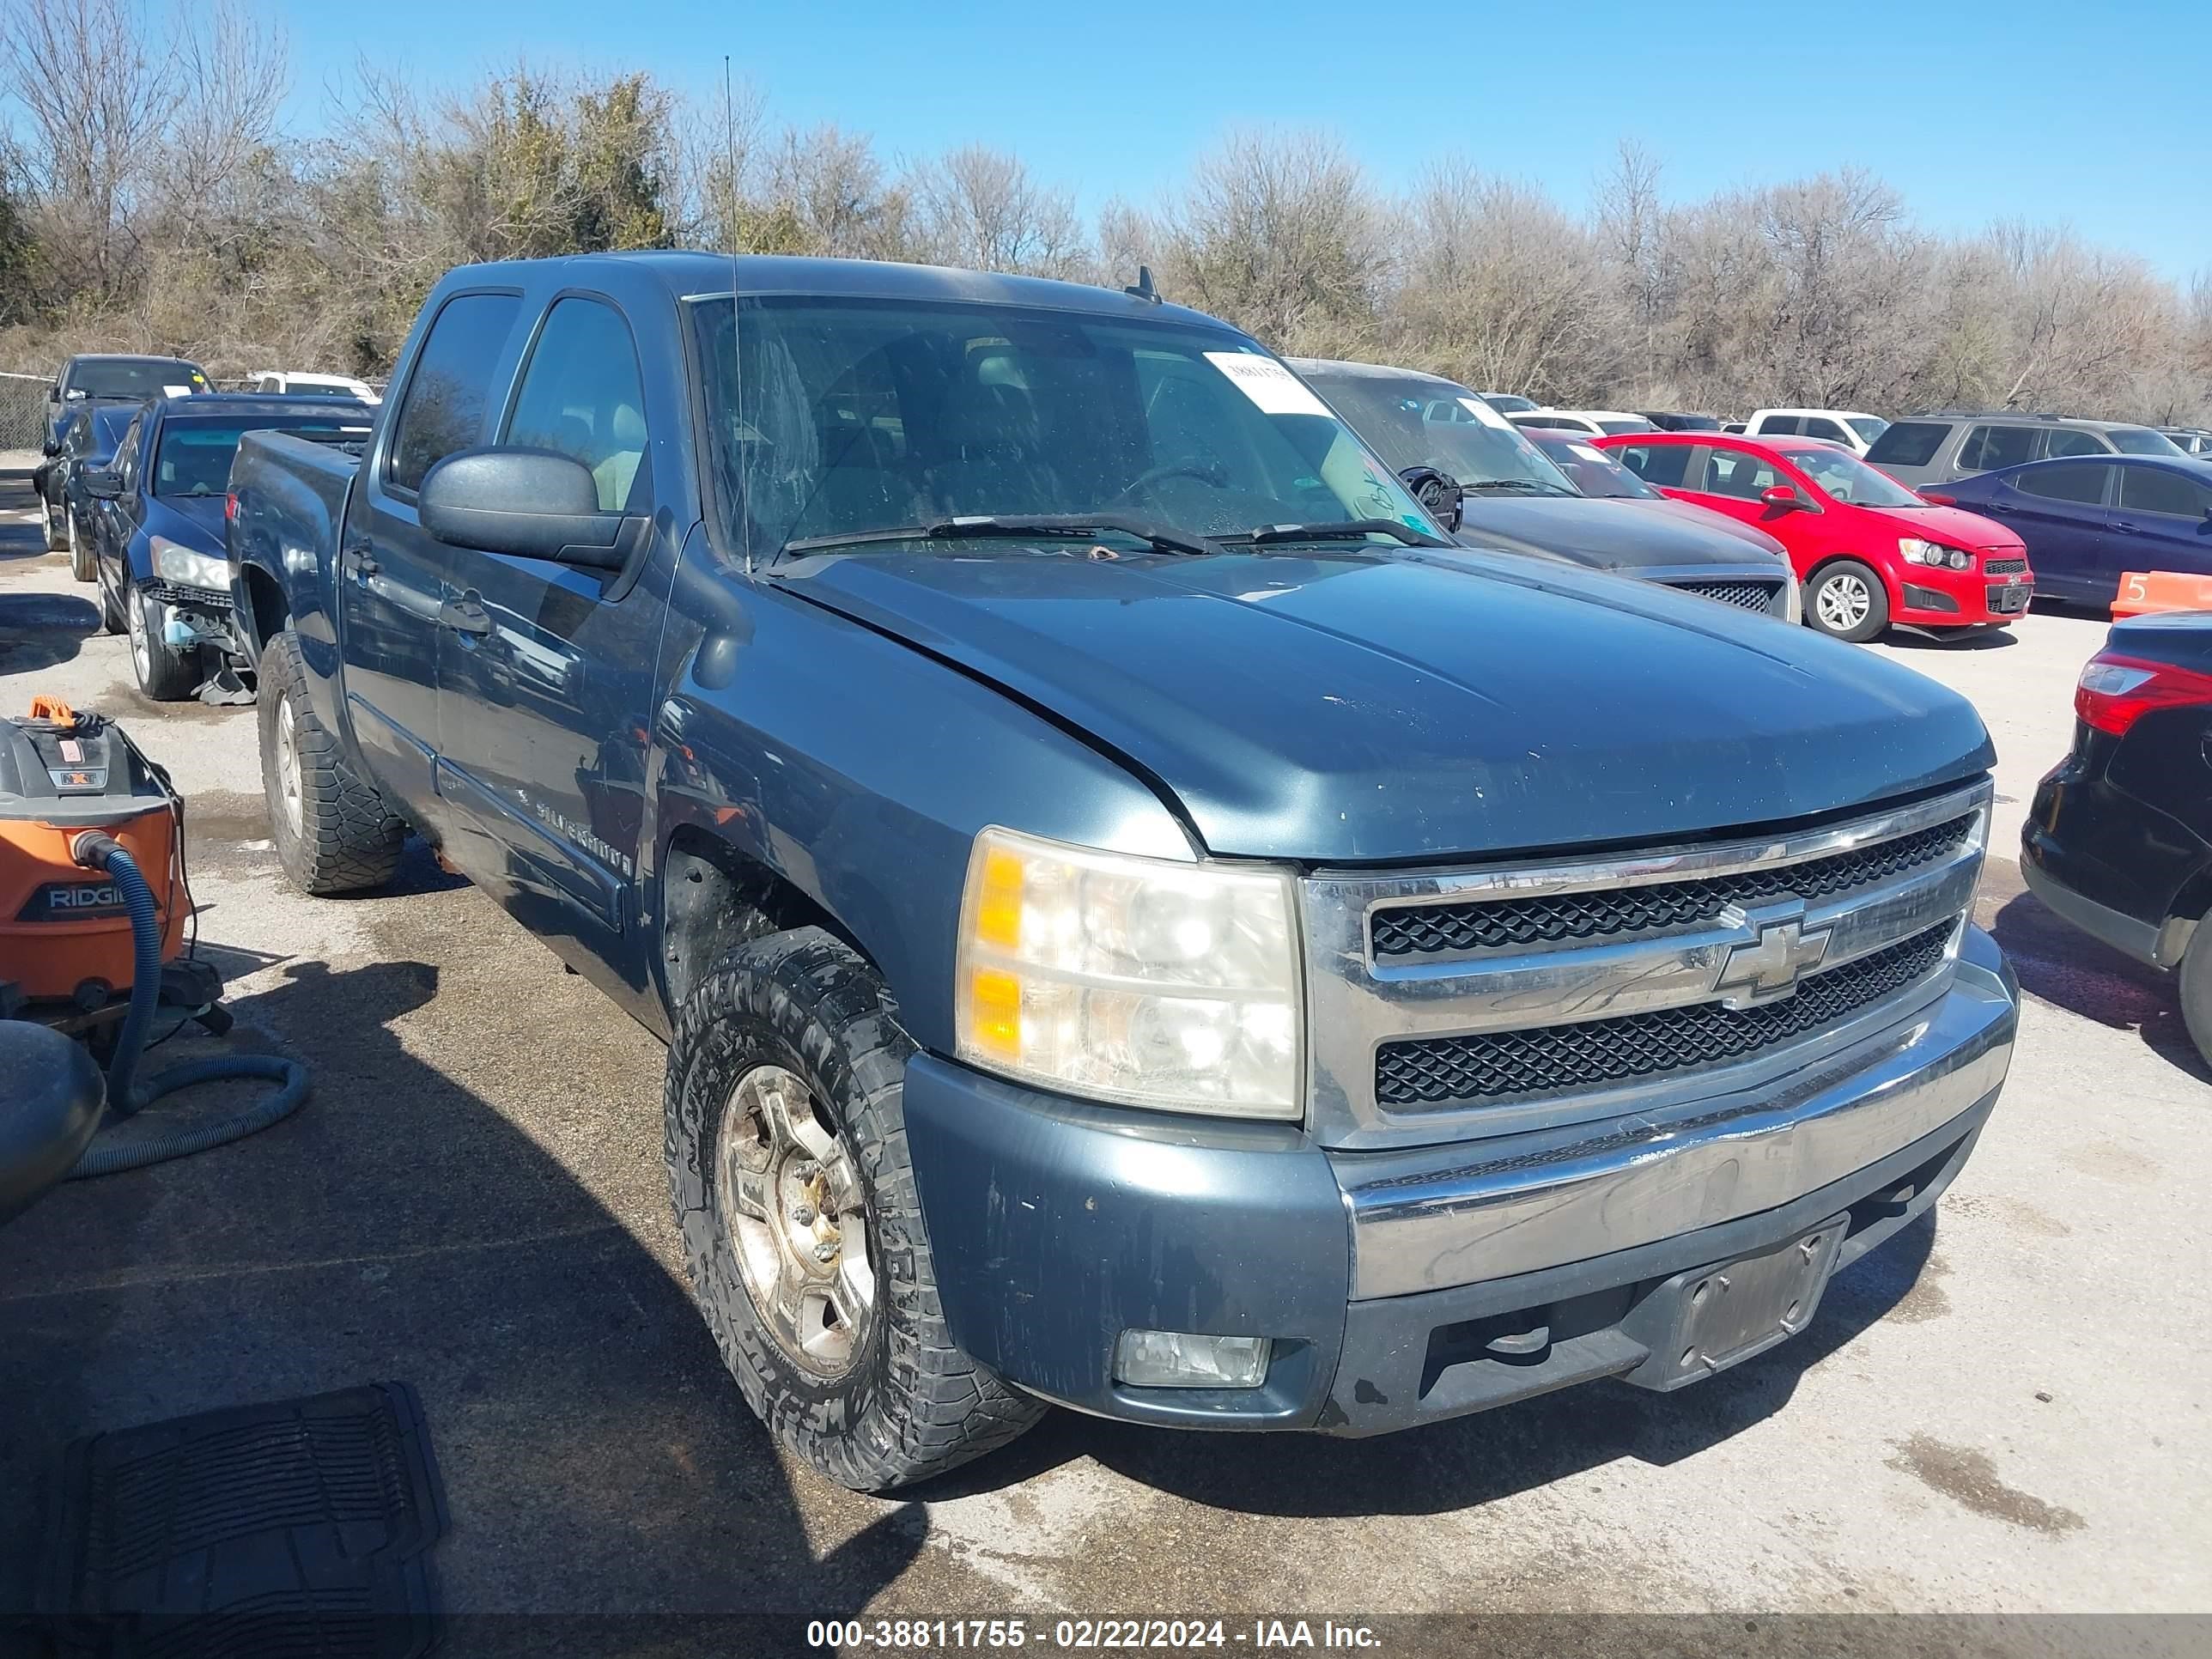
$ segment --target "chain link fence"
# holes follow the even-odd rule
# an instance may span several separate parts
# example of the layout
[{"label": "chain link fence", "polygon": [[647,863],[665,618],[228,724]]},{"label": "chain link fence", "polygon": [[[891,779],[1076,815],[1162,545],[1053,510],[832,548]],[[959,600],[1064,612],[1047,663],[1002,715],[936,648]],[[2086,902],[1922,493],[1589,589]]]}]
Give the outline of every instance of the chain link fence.
[{"label": "chain link fence", "polygon": [[46,435],[46,392],[52,382],[51,375],[0,372],[0,451],[40,451]]}]

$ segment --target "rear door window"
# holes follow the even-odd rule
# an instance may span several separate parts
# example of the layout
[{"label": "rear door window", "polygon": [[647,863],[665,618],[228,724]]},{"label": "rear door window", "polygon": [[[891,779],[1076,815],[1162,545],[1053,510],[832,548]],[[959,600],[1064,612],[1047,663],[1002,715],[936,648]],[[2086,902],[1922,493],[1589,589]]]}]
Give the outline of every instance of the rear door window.
[{"label": "rear door window", "polygon": [[1985,471],[2024,463],[2035,458],[2036,441],[2042,433],[2033,427],[2003,425],[1982,425],[1972,428],[1960,450],[1957,465],[1968,471]]},{"label": "rear door window", "polygon": [[1793,435],[1802,433],[1804,423],[1800,416],[1769,415],[1763,416],[1753,431],[1753,435]]},{"label": "rear door window", "polygon": [[1802,420],[1802,434],[1809,437],[1842,442],[1850,441],[1841,424],[1824,417],[1807,416]]},{"label": "rear door window", "polygon": [[521,305],[517,295],[459,295],[442,306],[420,350],[399,409],[387,463],[386,480],[393,489],[412,493],[432,465],[447,456],[481,442],[492,392],[490,381]]},{"label": "rear door window", "polygon": [[2212,510],[2212,489],[2174,471],[2150,466],[2132,466],[2122,469],[2120,507],[2130,510],[2198,519]]},{"label": "rear door window", "polygon": [[2040,467],[2017,476],[2013,481],[2014,487],[2025,494],[2051,500],[2092,505],[2101,504],[2106,498],[2107,476],[2113,469],[2106,465],[2079,463]]},{"label": "rear door window", "polygon": [[1920,466],[1931,463],[1952,428],[1947,422],[1905,421],[1892,424],[1873,441],[1865,457],[1871,464]]},{"label": "rear door window", "polygon": [[1694,447],[1687,444],[1634,445],[1607,452],[1649,483],[1663,487],[1683,488],[1688,459]]}]

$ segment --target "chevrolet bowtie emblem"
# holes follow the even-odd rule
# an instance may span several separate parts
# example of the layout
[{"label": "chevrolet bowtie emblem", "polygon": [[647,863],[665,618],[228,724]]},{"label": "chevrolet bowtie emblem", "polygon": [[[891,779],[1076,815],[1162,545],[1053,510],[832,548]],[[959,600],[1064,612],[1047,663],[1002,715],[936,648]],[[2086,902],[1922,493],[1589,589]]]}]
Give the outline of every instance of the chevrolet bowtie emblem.
[{"label": "chevrolet bowtie emblem", "polygon": [[1805,931],[1802,905],[1763,907],[1746,914],[1746,922],[1755,933],[1754,941],[1732,947],[1713,986],[1725,1007],[1739,1010],[1781,999],[1796,992],[1800,975],[1820,963],[1831,937],[1826,927],[1812,932]]}]

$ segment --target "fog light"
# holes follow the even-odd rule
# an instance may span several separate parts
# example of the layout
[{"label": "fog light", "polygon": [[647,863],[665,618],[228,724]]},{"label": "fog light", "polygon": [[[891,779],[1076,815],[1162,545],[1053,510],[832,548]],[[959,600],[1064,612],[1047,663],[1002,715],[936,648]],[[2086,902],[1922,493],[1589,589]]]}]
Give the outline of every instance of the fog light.
[{"label": "fog light", "polygon": [[1116,1380],[1133,1386],[1170,1388],[1255,1388],[1264,1380],[1271,1342],[1265,1337],[1205,1335],[1130,1328],[1122,1332],[1116,1346],[1114,1370]]}]

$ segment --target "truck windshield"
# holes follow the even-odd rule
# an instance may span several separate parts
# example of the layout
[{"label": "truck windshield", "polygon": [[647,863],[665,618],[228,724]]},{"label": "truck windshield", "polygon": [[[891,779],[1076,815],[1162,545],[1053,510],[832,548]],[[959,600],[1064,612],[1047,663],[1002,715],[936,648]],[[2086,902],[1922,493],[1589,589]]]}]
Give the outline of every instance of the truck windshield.
[{"label": "truck windshield", "polygon": [[1310,370],[1308,379],[1382,458],[1399,471],[1422,465],[1444,472],[1468,489],[1522,488],[1533,494],[1570,495],[1574,488],[1560,471],[1487,402],[1450,383],[1413,375],[1331,368]]},{"label": "truck windshield", "polygon": [[276,428],[311,441],[334,445],[362,444],[369,432],[366,418],[360,425],[278,421],[264,418],[240,422],[167,422],[161,434],[151,493],[162,497],[217,495],[226,494],[233,460],[245,431]]},{"label": "truck windshield", "polygon": [[1389,469],[1289,370],[1232,331],[1203,325],[989,304],[723,298],[694,302],[715,462],[733,543],[765,559],[791,542],[940,523],[953,518],[1109,514],[1217,539],[1236,539],[1264,526],[1392,520],[1426,538],[1440,532]]}]

